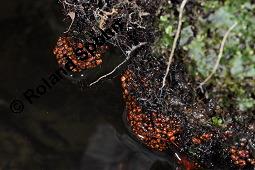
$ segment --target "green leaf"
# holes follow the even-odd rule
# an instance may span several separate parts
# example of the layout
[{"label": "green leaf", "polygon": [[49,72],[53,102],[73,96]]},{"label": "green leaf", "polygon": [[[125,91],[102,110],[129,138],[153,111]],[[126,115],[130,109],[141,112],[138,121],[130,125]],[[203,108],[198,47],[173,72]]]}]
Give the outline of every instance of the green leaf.
[{"label": "green leaf", "polygon": [[238,102],[239,108],[241,111],[247,111],[249,109],[253,108],[255,105],[255,100],[253,98],[243,97],[242,98],[238,98]]},{"label": "green leaf", "polygon": [[223,120],[218,116],[215,116],[211,118],[212,122],[213,125],[217,126],[221,126],[223,124]]},{"label": "green leaf", "polygon": [[165,28],[165,33],[169,35],[170,36],[174,35],[173,34],[173,27],[170,25]]},{"label": "green leaf", "polygon": [[215,12],[216,13],[211,14],[208,19],[214,26],[215,27],[219,28],[226,27],[228,28],[232,26],[235,22],[233,18],[235,17],[230,13],[223,7],[219,9]]},{"label": "green leaf", "polygon": [[240,79],[244,70],[242,56],[240,55],[242,55],[239,51],[236,56],[231,60],[231,68],[230,73],[231,71],[232,76],[237,78],[239,77]]},{"label": "green leaf", "polygon": [[168,17],[170,16],[166,15],[164,16],[160,16],[160,21],[163,22],[167,22],[168,21]]},{"label": "green leaf", "polygon": [[188,27],[183,28],[181,35],[180,44],[180,46],[182,46],[186,44],[189,40],[191,38],[195,35],[194,34],[192,30],[192,27],[190,26],[186,26]]}]

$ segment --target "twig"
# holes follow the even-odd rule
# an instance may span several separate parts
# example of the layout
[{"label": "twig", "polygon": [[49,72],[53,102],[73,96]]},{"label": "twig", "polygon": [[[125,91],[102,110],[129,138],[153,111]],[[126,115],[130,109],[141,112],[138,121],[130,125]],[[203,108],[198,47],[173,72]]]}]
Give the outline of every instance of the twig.
[{"label": "twig", "polygon": [[142,46],[147,44],[147,42],[141,42],[143,43],[139,43],[137,46],[133,46],[130,50],[126,52],[127,56],[124,61],[123,61],[118,65],[110,72],[100,77],[95,81],[88,86],[91,86],[97,83],[101,80],[111,75],[112,74],[119,68],[129,60],[132,53],[134,51]]},{"label": "twig", "polygon": [[220,63],[220,61],[223,55],[223,51],[224,49],[225,43],[230,33],[237,25],[237,23],[236,23],[232,25],[229,29],[224,36],[224,37],[221,43],[220,50],[217,60],[212,72],[211,73],[202,83],[201,82],[199,86],[201,89],[203,85],[207,83],[205,82],[208,82],[216,71]]},{"label": "twig", "polygon": [[183,0],[181,6],[180,5],[179,20],[177,30],[174,41],[172,47],[169,59],[167,65],[167,67],[165,75],[163,79],[161,90],[163,89],[166,84],[166,79],[169,73],[171,64],[173,59],[174,53],[176,48],[177,42],[180,36],[182,24],[182,20],[184,8],[188,0]]},{"label": "twig", "polygon": [[67,14],[71,19],[72,20],[71,23],[68,28],[67,31],[63,32],[66,33],[70,31],[68,30],[70,30],[72,26],[76,15],[75,12],[70,12]]}]

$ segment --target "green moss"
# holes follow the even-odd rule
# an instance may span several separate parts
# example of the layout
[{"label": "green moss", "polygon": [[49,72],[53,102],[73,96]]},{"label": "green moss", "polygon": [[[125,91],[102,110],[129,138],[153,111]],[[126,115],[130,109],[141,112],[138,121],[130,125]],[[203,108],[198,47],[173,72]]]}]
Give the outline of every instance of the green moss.
[{"label": "green moss", "polygon": [[[211,72],[216,62],[221,42],[226,31],[237,21],[238,25],[230,34],[226,42],[222,59],[216,72],[207,84],[213,84],[214,90],[213,88],[214,93],[209,95],[218,97],[221,105],[225,107],[235,106],[237,110],[244,111],[248,111],[255,110],[255,56],[255,4],[253,4],[248,0],[226,0],[224,3],[217,0],[213,0],[209,1],[198,1],[202,7],[202,12],[193,12],[197,14],[195,23],[186,18],[190,16],[189,12],[185,14],[185,20],[179,45],[183,50],[187,51],[187,56],[193,61],[194,65],[190,65],[188,66],[190,74],[197,80],[203,81]],[[169,50],[172,44],[176,27],[176,22],[178,22],[178,17],[173,15],[172,10],[166,9],[166,13],[160,17],[160,29],[163,33],[160,42],[160,46],[164,49]],[[192,28],[196,28],[196,34],[194,34]],[[230,101],[227,96],[232,96]]]}]

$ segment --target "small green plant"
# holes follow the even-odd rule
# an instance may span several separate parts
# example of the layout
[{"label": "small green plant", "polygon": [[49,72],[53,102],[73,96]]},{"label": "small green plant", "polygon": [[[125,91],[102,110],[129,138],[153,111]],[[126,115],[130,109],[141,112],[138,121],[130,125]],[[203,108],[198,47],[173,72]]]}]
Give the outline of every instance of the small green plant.
[{"label": "small green plant", "polygon": [[170,48],[171,44],[172,45],[174,37],[173,26],[170,24],[169,15],[165,15],[160,17],[160,29],[162,33],[162,36],[160,40],[160,46],[162,46],[164,48]]},{"label": "small green plant", "polygon": [[223,120],[218,116],[215,116],[211,118],[212,124],[216,126],[221,126],[223,124]]}]

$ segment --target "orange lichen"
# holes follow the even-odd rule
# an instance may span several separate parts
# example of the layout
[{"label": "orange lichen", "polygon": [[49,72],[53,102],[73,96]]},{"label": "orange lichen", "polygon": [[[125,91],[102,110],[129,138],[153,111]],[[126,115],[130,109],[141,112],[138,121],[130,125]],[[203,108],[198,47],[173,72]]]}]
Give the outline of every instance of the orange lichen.
[{"label": "orange lichen", "polygon": [[253,157],[252,159],[252,154],[247,150],[243,147],[239,146],[240,147],[235,146],[231,146],[231,147],[229,151],[231,156],[231,160],[235,163],[234,164],[239,166],[242,167],[248,164],[255,165],[255,160]]},{"label": "orange lichen", "polygon": [[206,133],[198,137],[194,137],[193,136],[192,141],[194,144],[198,144],[198,145],[202,143],[203,142],[210,140],[213,136],[213,134],[211,133]]},{"label": "orange lichen", "polygon": [[126,104],[127,117],[127,121],[134,135],[148,147],[154,150],[163,151],[167,149],[168,145],[172,143],[177,146],[176,141],[178,134],[181,130],[179,122],[177,119],[170,116],[165,115],[156,113],[151,113],[145,114],[142,109],[138,104],[134,97],[131,96],[127,88],[127,82],[132,80],[131,73],[130,71],[126,71],[124,75],[121,77],[122,85],[124,90],[123,94]]},{"label": "orange lichen", "polygon": [[[57,61],[60,66],[64,67],[67,62],[67,58],[71,60],[74,64],[76,67],[71,69],[74,72],[79,72],[86,69],[94,68],[102,64],[102,56],[109,48],[108,46],[104,45],[95,50],[94,54],[93,55],[85,49],[85,45],[81,42],[75,41],[69,37],[60,37],[57,42],[57,44],[54,50],[54,53],[56,57]],[[90,49],[91,51],[91,47],[89,47]]]}]

